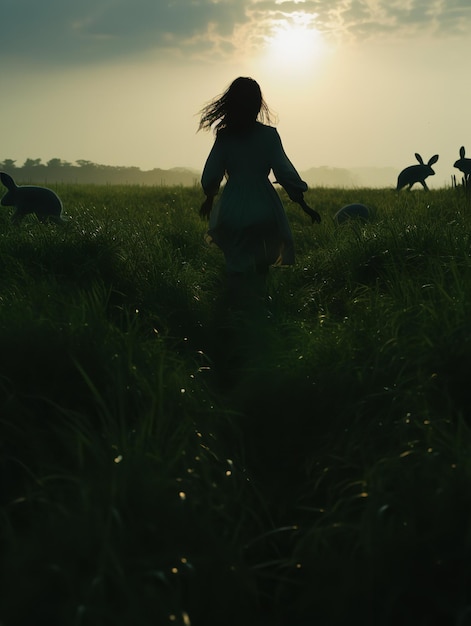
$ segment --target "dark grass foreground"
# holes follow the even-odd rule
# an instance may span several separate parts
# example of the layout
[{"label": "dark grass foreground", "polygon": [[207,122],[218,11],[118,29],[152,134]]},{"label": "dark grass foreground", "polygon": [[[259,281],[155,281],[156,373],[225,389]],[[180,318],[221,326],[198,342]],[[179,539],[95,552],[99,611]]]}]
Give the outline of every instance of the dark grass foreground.
[{"label": "dark grass foreground", "polygon": [[[313,226],[295,206],[287,203],[298,251],[296,268],[271,272],[267,306],[232,313],[224,307],[223,262],[219,252],[203,245],[204,225],[196,215],[201,198],[198,189],[64,186],[58,189],[71,220],[65,228],[41,225],[32,219],[13,229],[7,211],[0,216],[0,555],[0,626],[165,626],[448,626],[471,625],[471,211],[460,189],[397,194],[389,190],[313,190],[308,200],[325,217],[321,226]],[[347,202],[364,202],[373,209],[373,220],[335,226],[330,216]]]}]

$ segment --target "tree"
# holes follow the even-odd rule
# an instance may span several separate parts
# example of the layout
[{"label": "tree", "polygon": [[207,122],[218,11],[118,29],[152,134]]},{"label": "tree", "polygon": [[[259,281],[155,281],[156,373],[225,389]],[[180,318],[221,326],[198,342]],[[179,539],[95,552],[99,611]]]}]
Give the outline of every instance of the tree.
[{"label": "tree", "polygon": [[69,164],[62,162],[63,161],[59,158],[53,158],[46,162],[47,167],[54,168],[58,168]]},{"label": "tree", "polygon": [[15,169],[15,166],[16,160],[9,159],[5,159],[2,164],[1,162],[0,164],[0,168],[6,170],[10,170]]},{"label": "tree", "polygon": [[23,166],[24,168],[28,168],[40,166],[41,164],[41,158],[33,159],[27,158],[24,163]]}]

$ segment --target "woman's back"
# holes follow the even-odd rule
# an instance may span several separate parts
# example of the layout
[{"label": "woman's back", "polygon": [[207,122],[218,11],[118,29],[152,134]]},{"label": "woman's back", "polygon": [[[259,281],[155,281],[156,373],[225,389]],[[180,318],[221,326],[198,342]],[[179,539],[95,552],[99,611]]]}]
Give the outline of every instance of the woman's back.
[{"label": "woman's back", "polygon": [[292,198],[306,190],[307,186],[305,182],[301,180],[298,173],[284,151],[278,132],[275,128],[257,122],[240,134],[226,129],[219,131],[215,142],[205,165],[202,178],[203,188],[210,190],[219,188],[219,184],[225,174],[228,178],[228,184],[237,182],[250,187],[254,182],[268,181],[270,170],[274,172],[276,179]]},{"label": "woman's back", "polygon": [[222,157],[226,165],[225,169],[229,178],[234,177],[254,178],[267,177],[272,167],[273,147],[273,134],[275,129],[257,122],[249,129],[240,134],[232,133],[226,129],[219,132],[218,137],[222,152]]}]

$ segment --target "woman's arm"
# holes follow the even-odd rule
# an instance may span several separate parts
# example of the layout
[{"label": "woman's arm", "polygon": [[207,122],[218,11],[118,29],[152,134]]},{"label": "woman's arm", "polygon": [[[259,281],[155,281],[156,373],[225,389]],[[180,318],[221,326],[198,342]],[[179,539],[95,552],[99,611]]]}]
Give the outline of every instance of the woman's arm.
[{"label": "woman's arm", "polygon": [[307,205],[304,199],[304,193],[308,187],[306,182],[302,180],[296,169],[287,156],[282,145],[281,139],[275,128],[274,130],[274,139],[273,154],[272,169],[276,177],[276,181],[284,188],[291,200],[300,205],[303,211],[311,217],[312,222],[321,223],[321,216],[317,212]]},{"label": "woman's arm", "polygon": [[199,213],[201,217],[208,219],[210,215],[215,197],[219,191],[221,182],[225,173],[225,166],[222,151],[221,142],[217,136],[215,141],[205,164],[201,178],[201,182],[206,198],[200,208]]},{"label": "woman's arm", "polygon": [[271,167],[278,183],[285,189],[289,196],[293,201],[297,201],[308,188],[307,183],[303,181],[294,166],[289,159],[285,152],[279,135],[276,129],[272,128],[272,134],[271,157]]},{"label": "woman's arm", "polygon": [[220,185],[225,173],[225,165],[221,143],[219,136],[217,136],[206,162],[202,173],[201,182],[204,193],[208,196],[216,196],[219,190]]}]

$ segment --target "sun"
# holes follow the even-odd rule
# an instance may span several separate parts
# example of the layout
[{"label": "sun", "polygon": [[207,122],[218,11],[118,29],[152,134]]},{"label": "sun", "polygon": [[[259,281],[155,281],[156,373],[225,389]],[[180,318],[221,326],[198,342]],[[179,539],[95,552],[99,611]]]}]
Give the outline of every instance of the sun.
[{"label": "sun", "polygon": [[304,69],[316,62],[323,56],[326,47],[321,34],[312,24],[312,16],[304,13],[300,13],[291,16],[290,20],[286,19],[278,20],[272,24],[270,34],[266,37],[265,56],[279,68]]}]

